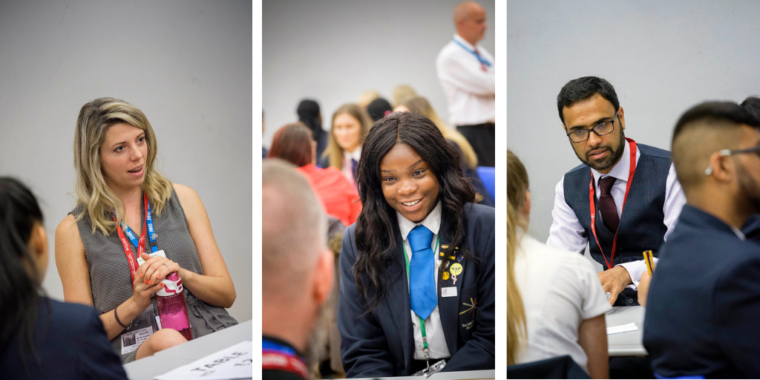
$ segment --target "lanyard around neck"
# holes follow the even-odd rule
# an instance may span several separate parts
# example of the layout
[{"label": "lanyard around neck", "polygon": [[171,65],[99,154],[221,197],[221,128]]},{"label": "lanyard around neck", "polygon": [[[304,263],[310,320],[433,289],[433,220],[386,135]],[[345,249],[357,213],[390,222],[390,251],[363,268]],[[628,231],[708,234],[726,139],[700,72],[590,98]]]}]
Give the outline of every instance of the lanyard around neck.
[{"label": "lanyard around neck", "polygon": [[[428,355],[429,350],[427,341],[426,336],[426,332],[424,322],[422,318],[418,316],[423,343],[425,353]],[[407,278],[409,281],[410,263],[409,258],[405,249],[405,245],[402,243],[402,247],[405,259]],[[435,261],[435,253],[439,244],[439,240],[440,236],[439,237],[439,233],[436,238],[436,243],[433,248],[434,258]]]},{"label": "lanyard around neck", "polygon": [[[594,237],[607,265],[607,269],[611,269],[614,265],[614,259],[616,248],[616,242],[619,229],[615,231],[612,248],[610,261],[608,261],[603,251],[602,246],[599,242],[595,226],[596,215],[595,200],[595,190],[593,172],[591,174],[591,182],[589,188],[590,216],[591,214],[591,227]],[[629,173],[623,205],[622,204],[620,218],[622,219],[623,212],[636,169],[636,161],[637,143],[632,139],[626,138],[629,144],[630,150],[630,156]]]},{"label": "lanyard around neck", "polygon": [[454,38],[452,38],[453,43],[454,42],[464,49],[464,50],[473,55],[477,58],[480,63],[490,68],[491,64],[491,63],[485,59],[478,53],[474,50],[472,50],[467,47],[459,41],[458,41]]},{"label": "lanyard around neck", "polygon": [[117,231],[123,246],[124,250],[130,269],[130,273],[133,281],[138,267],[135,256],[127,240],[128,237],[137,250],[137,256],[140,256],[145,250],[146,229],[149,231],[149,239],[152,253],[158,251],[152,217],[150,209],[150,204],[147,196],[144,192],[145,216],[145,225],[138,240],[129,226],[120,224],[117,219],[115,214],[112,214],[114,220],[117,224]]}]

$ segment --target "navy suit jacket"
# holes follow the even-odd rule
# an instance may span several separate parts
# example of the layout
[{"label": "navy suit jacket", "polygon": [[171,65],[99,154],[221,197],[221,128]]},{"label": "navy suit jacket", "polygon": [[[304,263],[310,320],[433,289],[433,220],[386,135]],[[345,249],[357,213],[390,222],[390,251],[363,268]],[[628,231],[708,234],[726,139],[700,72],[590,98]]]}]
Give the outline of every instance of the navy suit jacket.
[{"label": "navy suit jacket", "polygon": [[691,375],[700,375],[710,378],[757,378],[760,374],[760,324],[756,321],[760,311],[760,245],[748,239],[743,241],[727,224],[715,217],[687,204],[683,208],[674,230],[660,250],[660,260],[653,276],[649,292],[644,323],[643,343],[651,358],[652,368],[657,374],[669,378]]},{"label": "navy suit jacket", "polygon": [[[357,250],[354,238],[355,225],[350,226],[344,235],[340,260],[341,281],[338,314],[338,325],[341,335],[341,356],[347,377],[378,377],[411,375],[414,352],[413,330],[410,311],[410,301],[401,236],[398,226],[394,222],[394,233],[397,252],[392,261],[388,261],[383,275],[389,280],[386,298],[369,314],[365,296],[359,293],[355,283],[352,269],[357,257]],[[471,254],[478,259],[479,263],[461,260],[463,271],[454,285],[452,279],[445,281],[441,278],[442,270],[438,272],[438,304],[445,338],[451,357],[443,371],[459,371],[495,368],[495,289],[494,278],[495,222],[494,208],[468,203],[465,207],[464,216],[467,220],[465,244]],[[457,297],[441,297],[440,288],[445,287],[457,287]],[[450,244],[447,236],[440,236],[440,247]],[[442,232],[448,220],[442,215]],[[476,302],[474,314],[467,305]]]},{"label": "navy suit jacket", "polygon": [[[112,348],[96,309],[90,306],[49,300],[49,307],[43,298],[35,328],[34,349],[40,361],[40,366],[31,358],[27,358],[31,379],[128,379],[120,358]],[[0,352],[0,378],[23,379],[27,378],[19,348],[19,338],[17,333]]]}]

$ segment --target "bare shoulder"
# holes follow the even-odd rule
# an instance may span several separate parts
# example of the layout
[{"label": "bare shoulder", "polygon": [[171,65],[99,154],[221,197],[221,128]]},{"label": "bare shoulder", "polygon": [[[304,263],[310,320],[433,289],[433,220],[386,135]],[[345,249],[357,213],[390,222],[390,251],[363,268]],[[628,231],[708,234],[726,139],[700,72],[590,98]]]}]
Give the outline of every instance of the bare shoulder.
[{"label": "bare shoulder", "polygon": [[80,252],[84,250],[84,247],[76,220],[72,214],[68,214],[58,225],[55,232],[55,238],[56,256],[69,253]]},{"label": "bare shoulder", "polygon": [[68,238],[70,236],[79,236],[79,230],[75,218],[72,214],[68,214],[59,224],[56,229],[55,236],[56,234],[56,241],[58,237]]},{"label": "bare shoulder", "polygon": [[201,200],[198,194],[190,187],[182,184],[172,183],[181,205],[186,211],[190,210],[194,210],[203,207]]}]

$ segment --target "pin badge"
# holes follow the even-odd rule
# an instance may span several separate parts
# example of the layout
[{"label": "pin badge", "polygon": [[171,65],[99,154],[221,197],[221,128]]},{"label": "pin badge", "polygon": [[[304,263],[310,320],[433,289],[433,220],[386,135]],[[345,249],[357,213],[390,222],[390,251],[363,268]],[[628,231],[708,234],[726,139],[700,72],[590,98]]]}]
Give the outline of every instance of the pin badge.
[{"label": "pin badge", "polygon": [[446,249],[448,249],[449,245],[445,244],[441,245],[441,248],[445,250]]},{"label": "pin badge", "polygon": [[448,272],[443,272],[443,273],[442,277],[444,281],[449,280],[450,276]]},{"label": "pin badge", "polygon": [[455,285],[457,280],[457,279],[456,275],[452,275],[452,280],[453,280],[452,284]]},{"label": "pin badge", "polygon": [[461,274],[463,269],[461,264],[457,263],[456,263],[452,265],[450,271],[452,275],[457,275]]}]

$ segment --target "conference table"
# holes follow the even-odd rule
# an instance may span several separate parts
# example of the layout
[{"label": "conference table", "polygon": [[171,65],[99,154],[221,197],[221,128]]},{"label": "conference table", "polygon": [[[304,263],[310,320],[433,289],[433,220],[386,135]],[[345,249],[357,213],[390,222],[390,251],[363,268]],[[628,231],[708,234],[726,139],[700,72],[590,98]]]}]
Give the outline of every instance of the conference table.
[{"label": "conference table", "polygon": [[155,377],[162,375],[179,367],[186,365],[234,345],[252,339],[252,321],[249,320],[236,325],[159,352],[150,357],[135,361],[124,366],[129,379],[136,380],[151,380]]},{"label": "conference table", "polygon": [[606,324],[607,328],[624,325],[631,323],[635,323],[639,330],[609,335],[608,336],[608,352],[610,357],[615,356],[645,356],[648,354],[643,345],[643,330],[645,309],[641,306],[625,306],[621,307],[613,307],[613,310],[605,315]]}]

